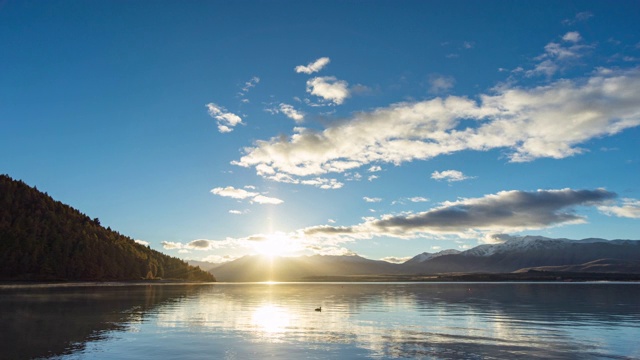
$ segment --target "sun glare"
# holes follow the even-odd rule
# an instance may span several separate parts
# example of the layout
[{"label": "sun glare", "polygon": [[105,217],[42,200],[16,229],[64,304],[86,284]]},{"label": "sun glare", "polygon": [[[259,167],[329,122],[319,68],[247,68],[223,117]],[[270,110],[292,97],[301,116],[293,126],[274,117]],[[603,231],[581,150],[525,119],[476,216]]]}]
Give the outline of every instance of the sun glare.
[{"label": "sun glare", "polygon": [[282,256],[293,253],[296,249],[295,244],[286,235],[282,234],[275,234],[267,236],[265,240],[260,241],[256,242],[253,246],[256,251],[261,254],[267,256],[271,257]]}]

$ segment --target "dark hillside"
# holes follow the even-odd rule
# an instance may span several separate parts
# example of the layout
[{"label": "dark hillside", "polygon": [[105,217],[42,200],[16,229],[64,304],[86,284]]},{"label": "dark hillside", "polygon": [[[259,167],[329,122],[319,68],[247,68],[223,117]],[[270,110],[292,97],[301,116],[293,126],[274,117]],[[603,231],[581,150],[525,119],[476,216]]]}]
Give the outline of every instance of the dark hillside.
[{"label": "dark hillside", "polygon": [[46,194],[6,175],[0,175],[0,280],[134,280],[158,278],[197,281],[215,281],[213,276],[176,258],[171,257],[134,242],[134,240],[108,228],[102,227],[98,219],[92,219],[73,208],[53,199]]}]

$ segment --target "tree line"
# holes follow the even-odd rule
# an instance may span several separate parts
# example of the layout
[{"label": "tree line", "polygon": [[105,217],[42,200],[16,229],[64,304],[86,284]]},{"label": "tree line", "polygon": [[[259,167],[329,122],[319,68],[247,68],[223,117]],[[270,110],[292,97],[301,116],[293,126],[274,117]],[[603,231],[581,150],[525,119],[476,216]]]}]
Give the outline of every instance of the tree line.
[{"label": "tree line", "polygon": [[215,281],[213,275],[190,265],[180,259],[166,255],[136,242],[132,239],[108,228],[102,227],[98,218],[92,218],[71,207],[53,199],[49,195],[12,178],[7,175],[0,175],[0,280],[82,280],[103,281],[110,280],[175,279],[194,281]]}]

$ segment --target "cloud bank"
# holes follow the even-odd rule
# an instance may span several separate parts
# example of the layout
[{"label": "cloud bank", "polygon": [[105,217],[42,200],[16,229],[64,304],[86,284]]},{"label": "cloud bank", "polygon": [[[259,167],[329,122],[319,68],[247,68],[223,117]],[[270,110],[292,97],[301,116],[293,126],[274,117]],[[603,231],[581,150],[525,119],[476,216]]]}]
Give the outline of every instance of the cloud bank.
[{"label": "cloud bank", "polygon": [[298,177],[316,176],[329,173],[341,173],[367,165],[382,163],[398,164],[418,160],[422,160],[466,150],[485,151],[498,148],[505,149],[511,162],[526,162],[541,158],[564,158],[584,152],[579,145],[592,139],[615,134],[640,124],[640,70],[635,68],[627,71],[600,69],[589,78],[577,80],[559,80],[548,85],[529,88],[504,88],[491,95],[480,95],[478,101],[463,97],[451,96],[416,102],[406,102],[355,114],[351,118],[320,131],[299,127],[294,128],[294,134],[287,138],[279,137],[257,141],[254,146],[245,148],[245,155],[233,164],[245,167],[254,167],[258,175],[278,181],[303,183]]},{"label": "cloud bank", "polygon": [[575,213],[576,206],[596,206],[616,197],[615,193],[603,189],[585,190],[561,189],[562,190],[515,191],[503,191],[478,198],[464,199],[452,202],[444,202],[440,206],[424,212],[398,215],[385,215],[379,218],[368,219],[363,223],[349,227],[319,226],[303,229],[306,236],[369,238],[377,236],[386,236],[400,238],[410,238],[428,235],[450,234],[461,236],[471,233],[504,233],[543,228],[567,224],[584,223],[585,218]]}]

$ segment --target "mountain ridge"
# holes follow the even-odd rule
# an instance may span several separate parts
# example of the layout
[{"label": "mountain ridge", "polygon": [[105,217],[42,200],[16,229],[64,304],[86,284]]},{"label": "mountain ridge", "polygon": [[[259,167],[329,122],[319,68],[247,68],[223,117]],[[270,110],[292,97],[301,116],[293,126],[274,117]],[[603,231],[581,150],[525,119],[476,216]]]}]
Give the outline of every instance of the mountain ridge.
[{"label": "mountain ridge", "polygon": [[[563,267],[572,271],[589,272],[589,269],[597,269],[603,272],[615,272],[614,267],[627,269],[627,272],[640,273],[640,264],[635,261],[640,258],[640,240],[607,239],[591,238],[573,240],[562,238],[556,239],[539,236],[513,237],[501,244],[484,244],[462,252],[452,249],[444,250],[437,253],[421,253],[401,264],[395,264],[379,260],[371,260],[357,255],[341,256],[328,256],[316,255],[310,256],[266,259],[256,255],[244,257],[227,263],[215,264],[209,270],[221,281],[295,281],[303,278],[316,277],[378,275],[406,275],[419,274],[424,275],[462,273],[511,273],[526,270],[543,269],[547,267],[557,267],[552,271],[562,271]],[[603,259],[613,259],[608,263],[602,261],[596,264],[589,264]]]}]

